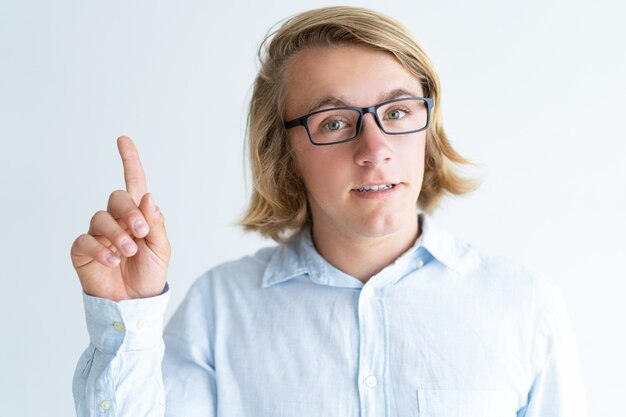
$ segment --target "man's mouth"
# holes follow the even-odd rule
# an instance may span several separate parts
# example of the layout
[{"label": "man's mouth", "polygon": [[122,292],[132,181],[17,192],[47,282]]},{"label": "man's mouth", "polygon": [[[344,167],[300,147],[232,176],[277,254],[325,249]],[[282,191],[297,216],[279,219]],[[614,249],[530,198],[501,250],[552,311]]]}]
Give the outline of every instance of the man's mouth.
[{"label": "man's mouth", "polygon": [[392,188],[396,185],[394,184],[383,184],[379,185],[367,185],[361,188],[354,189],[357,191],[362,192],[377,192],[387,190]]}]

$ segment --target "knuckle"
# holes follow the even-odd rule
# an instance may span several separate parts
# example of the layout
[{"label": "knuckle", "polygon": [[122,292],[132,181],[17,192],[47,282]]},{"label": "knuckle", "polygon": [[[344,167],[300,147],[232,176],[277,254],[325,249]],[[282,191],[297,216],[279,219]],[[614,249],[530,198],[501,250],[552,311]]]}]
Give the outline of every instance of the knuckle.
[{"label": "knuckle", "polygon": [[[143,177],[139,175],[130,174],[126,174],[128,175],[125,178],[127,183],[139,184],[142,183],[143,179]],[[134,158],[136,159],[133,159],[133,162],[138,161],[138,158]]]},{"label": "knuckle", "polygon": [[127,194],[127,191],[119,189],[112,191],[109,197],[109,202],[118,199],[124,195],[125,194]]},{"label": "knuckle", "polygon": [[73,244],[73,246],[74,248],[79,247],[84,247],[90,240],[90,235],[86,234],[82,234],[76,238]]},{"label": "knuckle", "polygon": [[94,227],[93,226],[104,218],[104,217],[109,215],[108,211],[100,210],[93,215],[90,222],[90,226]]}]

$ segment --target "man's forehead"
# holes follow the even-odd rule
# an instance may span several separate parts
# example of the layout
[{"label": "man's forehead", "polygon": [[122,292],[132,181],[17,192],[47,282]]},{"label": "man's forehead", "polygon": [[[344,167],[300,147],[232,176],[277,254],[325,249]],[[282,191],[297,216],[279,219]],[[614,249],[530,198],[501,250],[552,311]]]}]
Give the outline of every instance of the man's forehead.
[{"label": "man's forehead", "polygon": [[343,106],[358,107],[370,106],[384,101],[402,97],[423,97],[421,81],[408,71],[392,53],[368,47],[351,45],[340,45],[335,47],[306,47],[292,55],[287,62],[284,75],[285,98],[286,116],[295,117],[326,107],[339,107]]},{"label": "man's forehead", "polygon": [[396,88],[389,91],[385,91],[381,92],[376,96],[375,103],[360,103],[353,98],[342,94],[336,95],[328,95],[317,101],[313,101],[311,105],[307,109],[306,113],[310,113],[323,108],[338,107],[360,107],[373,105],[398,98],[409,97],[422,97],[421,88],[419,91],[414,88]]}]

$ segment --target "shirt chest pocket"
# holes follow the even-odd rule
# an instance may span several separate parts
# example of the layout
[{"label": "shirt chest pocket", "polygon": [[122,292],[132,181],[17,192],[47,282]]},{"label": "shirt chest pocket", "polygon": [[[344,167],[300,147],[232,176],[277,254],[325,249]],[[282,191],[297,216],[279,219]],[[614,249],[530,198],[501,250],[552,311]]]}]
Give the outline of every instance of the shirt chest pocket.
[{"label": "shirt chest pocket", "polygon": [[518,403],[517,398],[514,392],[510,390],[492,390],[452,389],[448,390],[444,389],[417,389],[418,417],[515,417],[518,407]]}]

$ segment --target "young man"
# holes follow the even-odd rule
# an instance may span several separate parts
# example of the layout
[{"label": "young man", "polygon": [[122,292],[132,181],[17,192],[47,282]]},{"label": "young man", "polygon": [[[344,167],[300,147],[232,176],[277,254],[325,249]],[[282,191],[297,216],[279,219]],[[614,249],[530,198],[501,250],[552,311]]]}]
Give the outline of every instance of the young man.
[{"label": "young man", "polygon": [[151,416],[481,416],[585,416],[584,398],[572,333],[560,294],[552,285],[503,260],[485,254],[437,229],[425,214],[433,210],[444,193],[463,194],[474,185],[454,172],[451,163],[466,163],[449,145],[438,108],[439,82],[428,57],[400,24],[381,14],[358,8],[337,7],[310,11],[292,18],[270,36],[253,93],[249,118],[249,142],[255,190],[242,225],[276,239],[281,244],[214,268],[198,279],[162,334],[162,318],[169,294],[166,280],[170,249],[162,215],[146,191],[145,178],[135,147],[128,137],[118,138],[128,190],[112,192],[107,210],[94,214],[88,234],[78,237],[72,248],[72,260],[82,284],[91,343],[77,365],[73,389],[78,415]]}]

